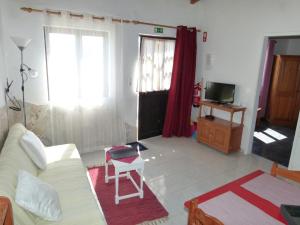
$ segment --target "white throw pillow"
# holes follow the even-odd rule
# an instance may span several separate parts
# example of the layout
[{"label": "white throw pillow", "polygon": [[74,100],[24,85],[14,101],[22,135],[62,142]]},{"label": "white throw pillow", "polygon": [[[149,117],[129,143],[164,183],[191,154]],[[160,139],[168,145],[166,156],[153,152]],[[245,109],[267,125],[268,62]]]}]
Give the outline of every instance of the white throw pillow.
[{"label": "white throw pillow", "polygon": [[27,172],[21,169],[18,174],[18,180],[15,199],[16,203],[25,209],[38,216],[48,221],[57,221],[61,220],[62,216],[62,212],[57,192],[48,184],[42,181],[36,177]]},{"label": "white throw pillow", "polygon": [[47,161],[43,143],[40,140],[33,132],[27,130],[23,135],[20,140],[20,144],[22,147],[32,160],[40,169],[45,170],[47,167]]}]

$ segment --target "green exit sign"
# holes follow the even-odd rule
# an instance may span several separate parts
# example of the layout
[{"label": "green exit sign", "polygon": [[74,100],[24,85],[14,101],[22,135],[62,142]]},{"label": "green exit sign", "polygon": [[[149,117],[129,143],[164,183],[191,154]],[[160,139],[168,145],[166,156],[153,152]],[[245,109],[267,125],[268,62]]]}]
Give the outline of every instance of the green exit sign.
[{"label": "green exit sign", "polygon": [[154,32],[157,33],[163,33],[163,28],[161,27],[154,27]]}]

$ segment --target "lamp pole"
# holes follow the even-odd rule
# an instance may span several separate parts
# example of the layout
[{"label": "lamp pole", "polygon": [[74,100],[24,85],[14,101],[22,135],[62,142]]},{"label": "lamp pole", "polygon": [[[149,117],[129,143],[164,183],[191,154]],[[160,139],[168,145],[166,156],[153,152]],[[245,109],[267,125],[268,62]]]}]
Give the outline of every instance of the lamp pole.
[{"label": "lamp pole", "polygon": [[24,85],[28,78],[28,76],[31,76],[31,78],[35,78],[38,75],[36,71],[31,68],[23,62],[23,52],[26,47],[27,47],[31,40],[31,39],[13,36],[11,38],[13,42],[14,42],[21,53],[21,58],[20,73],[22,81],[22,87],[21,85],[22,95],[22,100],[23,114],[24,124],[25,128],[27,124],[26,118],[25,93],[25,89]]},{"label": "lamp pole", "polygon": [[26,112],[25,101],[25,97],[24,82],[25,84],[24,75],[23,58],[23,53],[24,47],[19,47],[21,54],[21,59],[20,72],[22,80],[22,84],[21,88],[22,92],[22,99],[23,113],[24,125],[26,128],[27,123],[26,118]]}]

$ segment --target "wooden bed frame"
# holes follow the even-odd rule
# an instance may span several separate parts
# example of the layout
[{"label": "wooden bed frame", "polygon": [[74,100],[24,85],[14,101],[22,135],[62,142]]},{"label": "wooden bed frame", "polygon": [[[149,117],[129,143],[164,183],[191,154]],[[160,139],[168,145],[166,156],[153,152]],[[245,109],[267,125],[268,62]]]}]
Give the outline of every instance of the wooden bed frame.
[{"label": "wooden bed frame", "polygon": [[2,196],[0,196],[0,225],[13,225],[13,215],[12,208],[10,200],[6,197]]},{"label": "wooden bed frame", "polygon": [[300,171],[295,171],[289,170],[285,168],[280,168],[277,163],[273,163],[273,165],[271,171],[271,175],[277,177],[275,176],[280,176],[300,183]]},{"label": "wooden bed frame", "polygon": [[188,225],[224,225],[223,223],[216,218],[209,215],[200,209],[198,207],[197,199],[190,202],[188,220]]},{"label": "wooden bed frame", "polygon": [[[200,209],[199,210],[197,200],[192,200],[194,201],[191,201],[189,206],[188,225],[223,225],[223,223],[216,218],[209,215],[208,215]],[[300,183],[300,171],[292,171],[285,168],[278,167],[278,163],[273,163],[271,170],[271,175],[275,177],[278,176],[286,178]]]}]

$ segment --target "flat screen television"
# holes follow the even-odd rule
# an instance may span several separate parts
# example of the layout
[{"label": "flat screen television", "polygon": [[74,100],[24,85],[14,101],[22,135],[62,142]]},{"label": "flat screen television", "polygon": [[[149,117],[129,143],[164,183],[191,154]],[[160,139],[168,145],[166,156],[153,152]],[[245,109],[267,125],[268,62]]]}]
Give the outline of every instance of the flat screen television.
[{"label": "flat screen television", "polygon": [[234,102],[235,86],[236,85],[232,84],[213,82],[208,81],[206,82],[205,95],[205,99],[209,100],[223,104],[232,103]]}]

